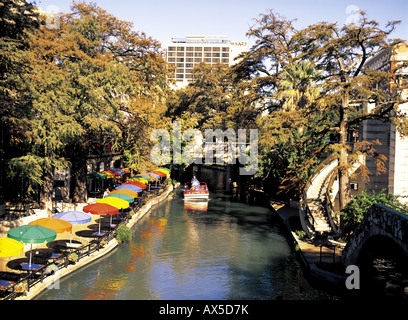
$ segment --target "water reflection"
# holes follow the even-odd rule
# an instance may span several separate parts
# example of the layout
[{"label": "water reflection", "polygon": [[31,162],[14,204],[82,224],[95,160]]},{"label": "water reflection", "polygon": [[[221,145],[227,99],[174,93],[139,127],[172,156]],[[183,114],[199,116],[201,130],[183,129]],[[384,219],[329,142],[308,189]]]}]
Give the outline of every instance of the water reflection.
[{"label": "water reflection", "polygon": [[[209,200],[204,207],[186,204],[182,197],[182,190],[175,193],[167,200],[152,209],[150,214],[142,219],[134,228],[134,236],[130,244],[120,246],[108,256],[61,281],[59,290],[49,290],[40,295],[38,299],[234,299],[318,299],[326,296],[309,285],[303,275],[300,267],[286,241],[271,218],[271,213],[267,208],[235,202],[225,198],[216,186],[210,186],[211,194]],[[210,171],[207,183],[212,183]],[[215,181],[221,181],[218,175],[214,175]]]},{"label": "water reflection", "polygon": [[184,207],[185,211],[190,212],[206,212],[208,209],[208,200],[188,200],[184,199]]}]

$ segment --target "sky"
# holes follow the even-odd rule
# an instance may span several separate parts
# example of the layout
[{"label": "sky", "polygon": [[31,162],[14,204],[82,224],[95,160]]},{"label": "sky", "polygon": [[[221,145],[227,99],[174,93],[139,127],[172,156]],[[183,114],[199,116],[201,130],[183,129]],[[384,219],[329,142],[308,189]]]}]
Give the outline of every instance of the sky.
[{"label": "sky", "polygon": [[[336,22],[343,25],[354,19],[353,13],[357,10],[362,10],[366,12],[369,19],[377,20],[383,28],[387,22],[393,20],[403,20],[392,35],[393,38],[400,38],[408,41],[408,0],[402,0],[339,0],[335,1],[331,0],[200,0],[92,0],[99,6],[120,19],[132,22],[136,31],[143,31],[149,36],[160,41],[165,46],[167,40],[174,38],[182,38],[188,35],[222,35],[227,36],[233,41],[248,41],[250,47],[254,43],[254,39],[245,37],[248,30],[256,24],[255,19],[270,9],[289,19],[297,19],[295,26],[301,28],[321,21]],[[45,12],[69,12],[73,0],[36,0],[36,4]]]}]

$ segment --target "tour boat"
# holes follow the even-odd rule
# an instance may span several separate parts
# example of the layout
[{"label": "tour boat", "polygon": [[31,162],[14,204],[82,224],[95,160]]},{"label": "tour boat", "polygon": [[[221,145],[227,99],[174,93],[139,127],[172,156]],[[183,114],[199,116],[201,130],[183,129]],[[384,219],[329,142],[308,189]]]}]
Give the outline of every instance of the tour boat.
[{"label": "tour boat", "polygon": [[207,186],[205,182],[200,182],[198,189],[191,188],[191,183],[185,183],[184,190],[184,199],[208,199],[209,197],[209,191]]}]

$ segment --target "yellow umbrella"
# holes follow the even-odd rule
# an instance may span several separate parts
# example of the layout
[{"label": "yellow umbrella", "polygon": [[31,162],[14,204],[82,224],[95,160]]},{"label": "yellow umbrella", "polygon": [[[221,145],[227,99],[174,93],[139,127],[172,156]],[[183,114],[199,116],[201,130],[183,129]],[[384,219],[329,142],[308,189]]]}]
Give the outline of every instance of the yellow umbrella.
[{"label": "yellow umbrella", "polygon": [[103,171],[99,173],[106,175],[107,178],[114,178],[115,177],[114,174],[110,173],[112,172]]},{"label": "yellow umbrella", "polygon": [[158,169],[154,171],[159,171],[165,173],[167,175],[171,174],[169,172],[169,171],[162,169]]},{"label": "yellow umbrella", "polygon": [[8,257],[18,255],[24,252],[24,244],[18,241],[11,238],[6,237],[2,237],[1,239],[0,237],[0,257]]},{"label": "yellow umbrella", "polygon": [[69,222],[61,219],[55,218],[43,218],[36,220],[29,223],[29,225],[39,225],[46,228],[53,230],[57,233],[61,233],[72,230],[72,224]]},{"label": "yellow umbrella", "polygon": [[149,182],[145,179],[141,178],[131,178],[127,180],[132,181],[137,181],[143,183],[147,185],[148,183]]},{"label": "yellow umbrella", "polygon": [[125,209],[129,207],[129,202],[126,201],[121,199],[112,197],[110,197],[106,198],[100,199],[95,202],[100,203],[105,203],[115,207],[119,209]]}]

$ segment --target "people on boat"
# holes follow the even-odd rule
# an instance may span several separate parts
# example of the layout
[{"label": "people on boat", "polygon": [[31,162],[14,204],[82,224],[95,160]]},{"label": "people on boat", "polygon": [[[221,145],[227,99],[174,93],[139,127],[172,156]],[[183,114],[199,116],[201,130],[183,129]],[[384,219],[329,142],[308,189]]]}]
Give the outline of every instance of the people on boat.
[{"label": "people on boat", "polygon": [[199,182],[195,175],[194,175],[191,181],[191,186],[192,184],[191,190],[195,190],[199,189]]}]

